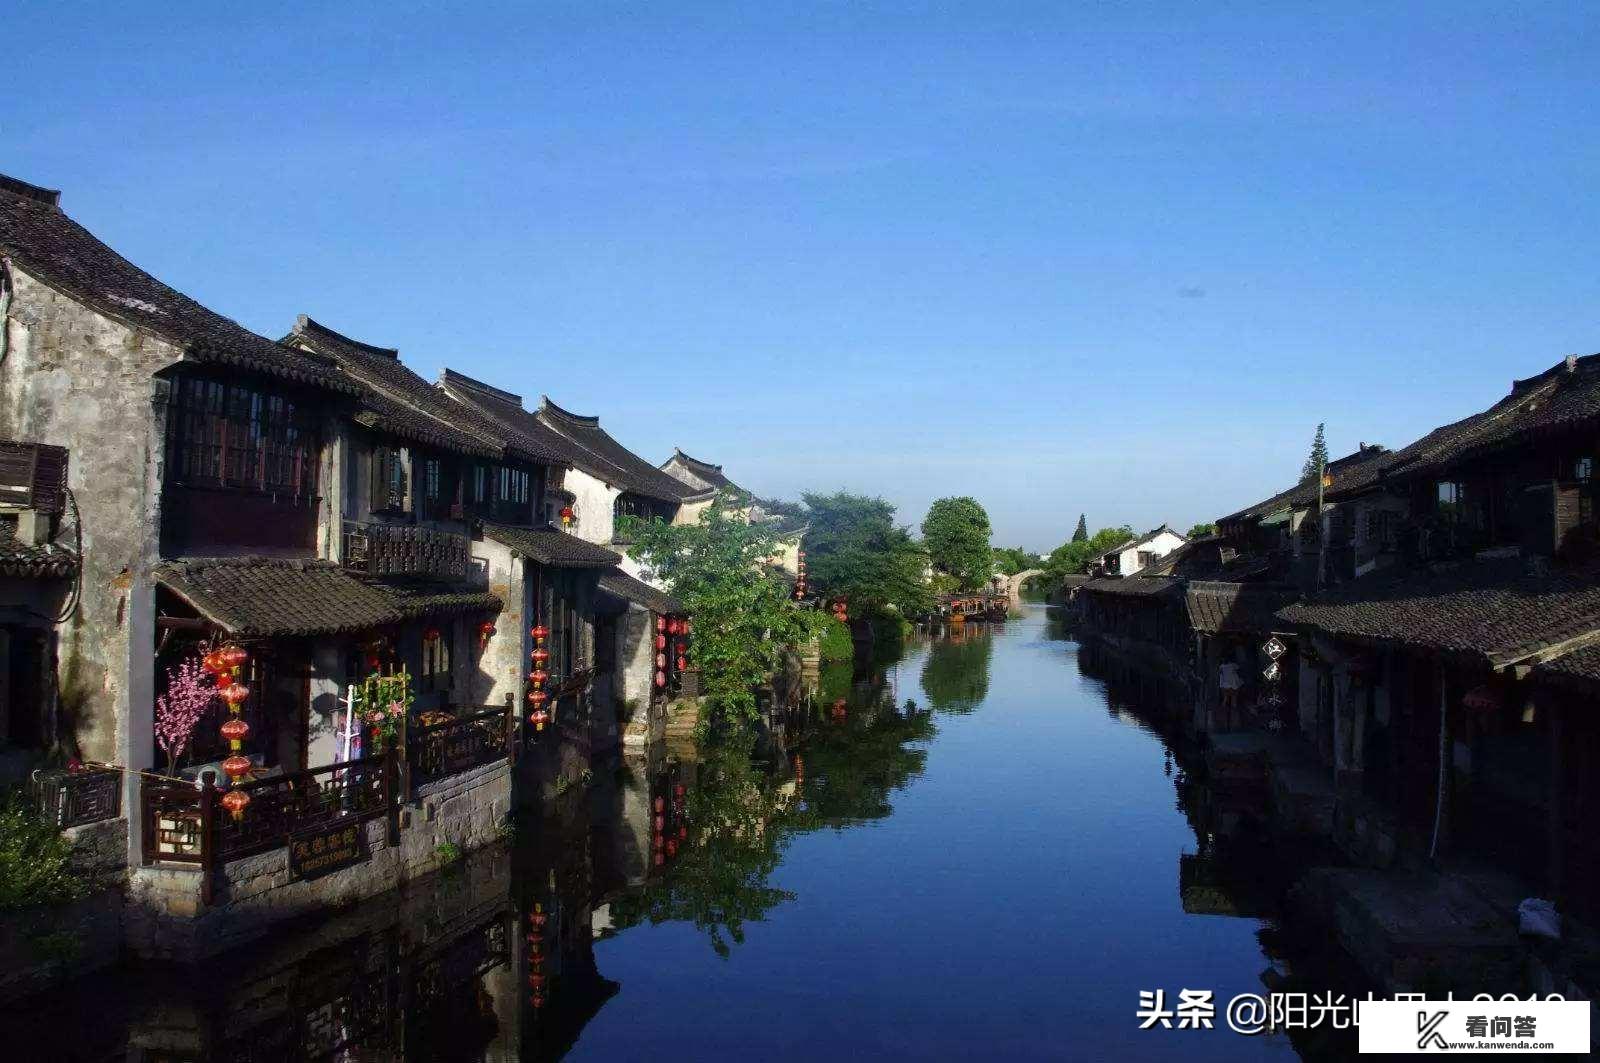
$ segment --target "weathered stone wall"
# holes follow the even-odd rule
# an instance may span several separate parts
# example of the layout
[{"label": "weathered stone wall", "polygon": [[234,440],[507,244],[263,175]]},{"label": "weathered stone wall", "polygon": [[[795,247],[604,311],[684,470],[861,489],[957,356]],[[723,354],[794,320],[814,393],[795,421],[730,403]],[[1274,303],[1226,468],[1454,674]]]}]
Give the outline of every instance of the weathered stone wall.
[{"label": "weathered stone wall", "polygon": [[377,818],[363,825],[370,858],[360,864],[310,880],[291,881],[286,847],[230,863],[218,873],[214,903],[208,908],[200,903],[201,876],[197,868],[137,867],[130,876],[127,916],[128,946],[140,956],[180,960],[200,959],[265,935],[271,926],[288,919],[347,906],[398,887],[414,877],[439,869],[456,855],[485,847],[499,839],[511,807],[511,776],[508,764],[500,762],[422,787],[414,801],[402,810],[399,844],[388,845],[386,820]]},{"label": "weathered stone wall", "polygon": [[60,627],[58,731],[64,743],[86,758],[147,766],[152,755],[150,707],[153,700],[154,595],[149,572],[157,557],[165,407],[154,402],[153,374],[179,361],[179,348],[82,306],[12,266],[13,296],[5,322],[7,355],[0,367],[0,436],[49,443],[70,449],[69,482],[81,516],[84,556],[81,603],[74,616]]}]

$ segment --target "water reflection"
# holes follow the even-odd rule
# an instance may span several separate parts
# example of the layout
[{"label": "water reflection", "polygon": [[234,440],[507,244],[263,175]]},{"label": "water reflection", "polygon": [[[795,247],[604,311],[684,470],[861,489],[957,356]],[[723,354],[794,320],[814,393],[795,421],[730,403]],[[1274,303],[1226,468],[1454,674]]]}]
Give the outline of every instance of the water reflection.
[{"label": "water reflection", "polygon": [[994,633],[988,624],[968,624],[951,628],[931,641],[921,673],[921,683],[930,705],[939,712],[964,714],[973,712],[989,695],[990,666],[994,650]]},{"label": "water reflection", "polygon": [[[1140,988],[1211,988],[1223,1002],[1237,992],[1347,990],[1356,983],[1277,917],[1289,866],[1252,823],[1263,796],[1206,780],[1200,759],[1179,740],[1168,691],[1106,652],[1064,640],[1058,610],[1032,610],[999,631],[978,625],[913,643],[902,666],[825,674],[817,699],[773,709],[762,732],[708,749],[683,748],[596,766],[593,785],[567,792],[521,823],[507,851],[477,855],[453,870],[202,972],[107,976],[3,1026],[59,1050],[29,1057],[169,1061],[303,1059],[811,1058],[827,1056],[1061,1058],[1074,1044],[1101,1058],[1338,1057],[1352,1048],[1346,1039],[1240,1038],[1226,1031],[1141,1034],[1132,1016]],[[921,682],[902,690],[898,668]]]}]

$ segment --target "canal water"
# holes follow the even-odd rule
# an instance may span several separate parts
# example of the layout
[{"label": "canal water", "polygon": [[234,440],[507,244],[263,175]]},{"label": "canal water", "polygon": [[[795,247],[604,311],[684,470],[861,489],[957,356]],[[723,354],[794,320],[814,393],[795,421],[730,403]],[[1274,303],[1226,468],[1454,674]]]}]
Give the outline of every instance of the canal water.
[{"label": "canal water", "polygon": [[[820,704],[781,718],[763,741],[704,753],[670,749],[648,760],[621,760],[517,830],[504,851],[478,855],[389,903],[367,904],[243,954],[212,961],[199,976],[125,970],[88,980],[38,1008],[0,1018],[9,1043],[40,1046],[24,1058],[172,1060],[337,1059],[811,1060],[832,1058],[1177,1059],[1251,1060],[1336,1057],[1354,1049],[1348,1040],[1236,1034],[1223,1014],[1233,996],[1282,988],[1348,991],[1275,920],[1275,861],[1219,829],[1236,821],[1198,779],[1192,756],[1163,738],[1160,713],[1115,666],[1073,641],[1053,609],[1030,604],[1005,625],[914,638],[898,660],[864,674],[824,674]],[[1160,991],[1174,1011],[1183,989],[1211,991],[1214,1028],[1139,1028],[1140,993]]]}]

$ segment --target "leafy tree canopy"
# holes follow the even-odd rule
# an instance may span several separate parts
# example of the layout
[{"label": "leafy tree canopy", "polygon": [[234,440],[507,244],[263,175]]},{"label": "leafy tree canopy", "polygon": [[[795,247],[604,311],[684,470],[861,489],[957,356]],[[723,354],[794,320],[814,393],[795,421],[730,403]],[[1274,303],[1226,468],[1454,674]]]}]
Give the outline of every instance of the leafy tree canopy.
[{"label": "leafy tree canopy", "polygon": [[992,532],[990,521],[984,508],[973,498],[962,496],[937,499],[932,505],[921,526],[924,544],[935,569],[954,578],[958,588],[964,590],[977,589],[988,581],[993,571],[993,555],[990,543]]},{"label": "leafy tree canopy", "polygon": [[766,563],[776,550],[775,530],[765,523],[751,523],[729,507],[729,499],[719,495],[693,525],[669,525],[660,520],[627,520],[622,531],[633,539],[632,554],[686,605],[695,624],[690,658],[701,671],[707,706],[713,719],[731,723],[755,718],[755,690],[778,669],[785,649],[807,642],[822,620],[820,614],[795,609],[789,599],[788,586]]},{"label": "leafy tree canopy", "polygon": [[1086,516],[1081,513],[1078,522],[1071,538],[1071,542],[1082,542],[1088,539],[1088,534],[1086,520]]},{"label": "leafy tree canopy", "polygon": [[993,563],[995,570],[1006,575],[1012,575],[1026,570],[1043,567],[1043,559],[1035,552],[1013,547],[1014,548],[994,548],[993,553]]},{"label": "leafy tree canopy", "polygon": [[932,597],[923,577],[928,556],[912,539],[907,529],[895,523],[895,507],[881,498],[839,492],[825,495],[808,493],[803,496],[809,515],[805,545],[810,583],[822,594],[847,596],[852,616],[891,611],[910,616],[928,608]]},{"label": "leafy tree canopy", "polygon": [[1187,533],[1186,538],[1193,539],[1211,535],[1215,533],[1216,529],[1215,523],[1209,522],[1195,523]]}]

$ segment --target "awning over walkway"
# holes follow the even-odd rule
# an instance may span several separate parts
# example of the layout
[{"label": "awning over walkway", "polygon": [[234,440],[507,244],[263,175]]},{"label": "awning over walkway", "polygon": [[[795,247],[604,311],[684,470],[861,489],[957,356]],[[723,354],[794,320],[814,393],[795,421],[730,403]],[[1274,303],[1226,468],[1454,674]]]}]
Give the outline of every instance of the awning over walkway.
[{"label": "awning over walkway", "polygon": [[483,531],[485,536],[508,547],[513,551],[546,566],[558,568],[610,568],[623,560],[619,554],[549,526],[534,528],[523,528],[484,522]]},{"label": "awning over walkway", "polygon": [[683,614],[687,611],[682,603],[667,593],[649,585],[618,568],[611,568],[600,575],[599,586],[609,593],[660,614]]},{"label": "awning over walkway", "polygon": [[324,634],[360,631],[426,617],[499,611],[503,602],[488,591],[466,591],[423,584],[385,584],[362,581],[330,562],[317,560],[246,557],[213,559],[190,559],[165,563],[155,569],[156,580],[207,619],[239,638]]}]

